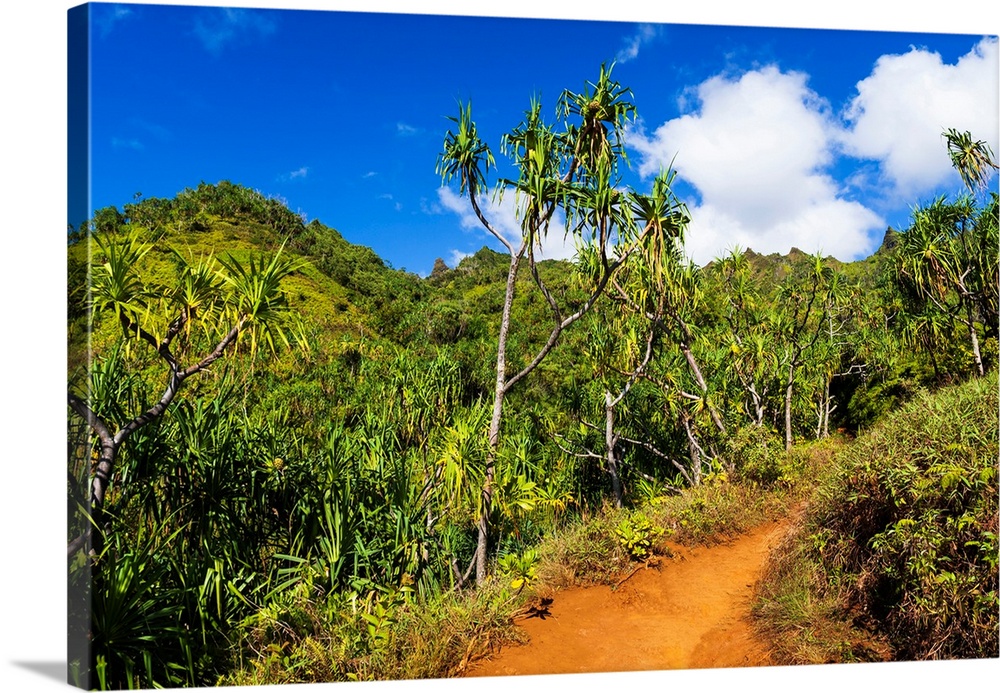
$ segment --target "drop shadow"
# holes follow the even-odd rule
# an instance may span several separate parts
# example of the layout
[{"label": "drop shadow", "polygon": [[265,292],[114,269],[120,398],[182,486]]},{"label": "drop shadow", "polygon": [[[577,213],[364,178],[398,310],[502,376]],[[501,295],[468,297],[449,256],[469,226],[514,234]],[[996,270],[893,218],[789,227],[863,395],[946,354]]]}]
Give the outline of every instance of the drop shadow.
[{"label": "drop shadow", "polygon": [[11,664],[44,677],[52,679],[60,683],[67,683],[67,663],[64,661],[12,661]]}]

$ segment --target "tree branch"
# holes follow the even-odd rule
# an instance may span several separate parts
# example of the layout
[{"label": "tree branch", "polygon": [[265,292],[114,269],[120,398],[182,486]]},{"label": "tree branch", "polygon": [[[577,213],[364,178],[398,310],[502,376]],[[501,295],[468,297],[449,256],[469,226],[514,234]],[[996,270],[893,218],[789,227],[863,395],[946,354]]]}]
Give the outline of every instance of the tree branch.
[{"label": "tree branch", "polygon": [[682,475],[689,484],[693,485],[692,479],[688,472],[678,461],[664,453],[648,442],[630,438],[625,436],[620,436],[621,440],[641,447],[672,464]]}]

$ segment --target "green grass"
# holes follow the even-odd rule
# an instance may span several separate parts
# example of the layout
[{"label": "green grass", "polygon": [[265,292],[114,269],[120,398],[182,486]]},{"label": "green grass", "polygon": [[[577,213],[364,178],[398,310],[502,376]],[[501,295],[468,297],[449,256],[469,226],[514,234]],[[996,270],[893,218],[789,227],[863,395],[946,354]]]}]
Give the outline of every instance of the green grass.
[{"label": "green grass", "polygon": [[297,596],[267,606],[248,621],[235,655],[237,661],[233,672],[217,681],[221,685],[267,685],[291,683],[361,680],[365,681],[440,678],[461,674],[470,662],[501,643],[518,642],[519,636],[510,617],[528,594],[514,590],[503,580],[493,578],[484,587],[463,593],[449,592],[427,603],[413,603],[403,592],[378,598],[355,599],[342,595],[313,599]]}]

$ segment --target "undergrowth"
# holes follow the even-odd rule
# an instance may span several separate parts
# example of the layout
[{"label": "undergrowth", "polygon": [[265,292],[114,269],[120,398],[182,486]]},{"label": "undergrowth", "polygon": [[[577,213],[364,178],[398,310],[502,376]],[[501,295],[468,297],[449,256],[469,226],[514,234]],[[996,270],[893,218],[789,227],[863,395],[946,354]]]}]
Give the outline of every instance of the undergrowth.
[{"label": "undergrowth", "polygon": [[657,557],[670,557],[670,546],[718,543],[782,515],[805,495],[815,476],[843,441],[833,439],[804,445],[767,463],[778,472],[765,481],[740,477],[736,466],[735,481],[725,472],[709,478],[705,483],[673,495],[652,498],[638,507],[619,509],[609,505],[576,517],[520,554],[501,555],[491,578],[482,586],[462,593],[453,592],[420,604],[406,591],[361,601],[339,596],[320,597],[291,594],[281,604],[261,610],[244,625],[235,671],[219,683],[245,685],[354,680],[388,680],[434,678],[461,675],[471,662],[505,644],[520,641],[512,617],[535,598],[549,596],[561,588],[578,585],[613,584],[634,567]]},{"label": "undergrowth", "polygon": [[997,516],[998,404],[997,373],[934,393],[923,393],[837,455],[836,471],[821,485],[798,532],[782,547],[760,586],[755,613],[771,636],[786,663],[890,659],[903,660],[997,657],[998,653]]},{"label": "undergrowth", "polygon": [[515,642],[518,638],[510,617],[512,612],[523,600],[524,594],[500,580],[491,580],[485,587],[466,593],[449,592],[429,603],[415,603],[404,592],[360,602],[335,595],[325,599],[293,595],[283,605],[266,607],[247,622],[234,672],[220,680],[219,685],[253,685],[361,680],[387,680],[441,678],[460,674],[472,659],[488,650],[496,642]]}]

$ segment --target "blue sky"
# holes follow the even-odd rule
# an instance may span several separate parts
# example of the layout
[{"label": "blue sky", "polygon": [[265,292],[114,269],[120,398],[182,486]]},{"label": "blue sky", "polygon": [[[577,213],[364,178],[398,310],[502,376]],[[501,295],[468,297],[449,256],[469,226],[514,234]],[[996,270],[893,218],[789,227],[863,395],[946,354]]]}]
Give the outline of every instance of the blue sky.
[{"label": "blue sky", "polygon": [[[437,256],[452,264],[490,241],[454,189],[443,189],[434,164],[458,101],[470,100],[483,137],[497,151],[501,133],[516,125],[533,94],[551,114],[562,88],[580,90],[604,62],[616,61],[614,77],[632,89],[639,116],[627,137],[633,168],[625,182],[644,190],[658,169],[674,161],[679,175],[677,190],[694,213],[686,248],[700,264],[737,245],[765,252],[786,252],[792,246],[851,260],[874,252],[887,226],[904,227],[913,204],[959,189],[940,134],[946,126],[969,130],[998,150],[998,48],[995,35],[765,28],[564,19],[493,18],[372,13],[98,4],[92,6],[92,207],[125,204],[137,193],[165,198],[201,182],[234,181],[286,200],[291,209],[338,229],[349,241],[370,246],[393,266],[426,275]],[[517,233],[510,205],[490,210],[500,227]],[[544,247],[550,258],[572,255],[559,233]]]}]

